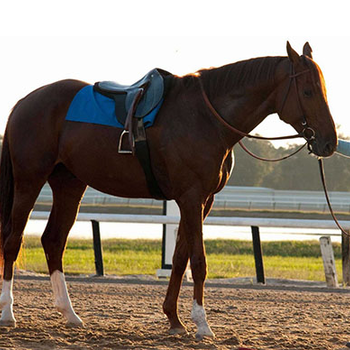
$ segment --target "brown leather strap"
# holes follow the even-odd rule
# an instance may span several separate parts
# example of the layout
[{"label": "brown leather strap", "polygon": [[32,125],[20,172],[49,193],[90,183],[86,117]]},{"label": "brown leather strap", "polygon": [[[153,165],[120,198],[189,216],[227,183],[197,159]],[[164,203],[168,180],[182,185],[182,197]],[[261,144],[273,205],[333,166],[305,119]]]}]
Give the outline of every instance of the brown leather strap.
[{"label": "brown leather strap", "polygon": [[125,123],[125,130],[129,132],[128,133],[129,142],[132,152],[133,156],[135,154],[134,139],[134,133],[132,125],[133,125],[133,120],[134,116],[138,103],[140,100],[144,92],[144,88],[140,88],[135,96],[133,101],[128,112]]},{"label": "brown leather strap", "polygon": [[345,231],[345,229],[343,229],[336,217],[332,208],[328,194],[325,178],[323,163],[322,157],[318,159],[321,178],[322,183],[328,207],[331,215],[334,221],[337,226],[341,231],[341,232],[347,236],[350,236],[349,232]]},{"label": "brown leather strap", "polygon": [[303,137],[303,135],[302,134],[298,134],[286,136],[276,137],[266,137],[251,135],[247,133],[241,131],[230,125],[215,109],[209,100],[209,99],[205,92],[203,84],[199,76],[198,80],[201,88],[202,95],[207,106],[210,110],[211,112],[216,118],[218,120],[230,130],[244,137],[245,137],[262,140],[282,140],[296,138]]},{"label": "brown leather strap", "polygon": [[153,198],[161,200],[166,200],[168,199],[164,194],[159,186],[158,182],[154,174],[152,169],[152,165],[149,148],[146,136],[146,134],[142,118],[137,118],[135,121],[135,128],[134,132],[135,138],[135,153],[143,169],[146,179],[148,188]]},{"label": "brown leather strap", "polygon": [[307,144],[307,143],[304,144],[295,151],[288,155],[284,156],[280,158],[274,159],[269,159],[258,156],[250,151],[246,147],[242,142],[243,141],[239,141],[239,144],[244,151],[254,158],[262,161],[271,162],[276,162],[284,160],[289,158],[301,151]]}]

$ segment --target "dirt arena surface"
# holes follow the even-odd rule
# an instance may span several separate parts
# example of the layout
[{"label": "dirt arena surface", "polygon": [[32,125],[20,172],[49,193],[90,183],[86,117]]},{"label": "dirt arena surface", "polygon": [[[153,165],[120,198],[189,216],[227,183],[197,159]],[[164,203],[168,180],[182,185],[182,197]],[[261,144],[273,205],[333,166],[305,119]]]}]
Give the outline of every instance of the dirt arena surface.
[{"label": "dirt arena surface", "polygon": [[0,328],[0,349],[205,349],[231,349],[236,350],[240,348],[265,349],[318,349],[347,349],[346,344],[350,339],[350,288],[329,289],[315,285],[268,284],[264,286],[260,286],[232,281],[209,281],[206,286],[206,304],[207,316],[213,330],[216,334],[216,339],[195,340],[195,328],[190,318],[192,302],[192,284],[185,282],[180,296],[179,311],[190,334],[182,336],[173,336],[168,334],[168,322],[162,311],[162,305],[168,282],[147,278],[68,278],[68,287],[75,310],[85,323],[82,328],[69,328],[64,325],[63,319],[53,306],[51,286],[47,276],[16,275],[14,286],[14,310],[18,325],[14,328]]}]

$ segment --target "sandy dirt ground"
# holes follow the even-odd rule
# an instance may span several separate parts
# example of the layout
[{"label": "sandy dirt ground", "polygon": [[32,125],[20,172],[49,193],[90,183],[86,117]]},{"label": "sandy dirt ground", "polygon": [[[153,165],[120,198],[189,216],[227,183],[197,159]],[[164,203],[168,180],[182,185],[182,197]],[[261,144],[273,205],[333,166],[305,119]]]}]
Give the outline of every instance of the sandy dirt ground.
[{"label": "sandy dirt ground", "polygon": [[265,349],[333,349],[347,349],[346,344],[350,339],[350,288],[329,289],[317,286],[275,285],[258,286],[247,283],[239,284],[232,281],[209,281],[206,286],[206,304],[207,316],[213,330],[216,334],[216,339],[195,340],[195,327],[190,318],[192,302],[192,283],[184,283],[179,302],[179,311],[188,329],[188,335],[174,336],[168,334],[168,322],[162,311],[162,303],[166,292],[167,282],[146,278],[68,278],[68,287],[75,310],[84,322],[84,327],[70,328],[65,326],[63,319],[53,306],[51,286],[47,276],[20,275],[16,277],[14,287],[14,310],[18,325],[14,328],[0,328],[0,349],[205,349],[231,349],[236,350],[240,348]]}]

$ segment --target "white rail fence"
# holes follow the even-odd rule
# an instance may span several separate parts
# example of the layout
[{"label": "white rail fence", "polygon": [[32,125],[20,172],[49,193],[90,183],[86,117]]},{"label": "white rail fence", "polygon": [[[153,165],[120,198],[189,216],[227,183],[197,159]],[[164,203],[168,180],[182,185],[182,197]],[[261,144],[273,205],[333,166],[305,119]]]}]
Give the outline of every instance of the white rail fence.
[{"label": "white rail fence", "polygon": [[[157,272],[158,277],[166,277],[170,275],[172,264],[172,256],[174,251],[178,224],[180,219],[179,216],[169,215],[144,215],[110,214],[80,213],[77,218],[78,221],[90,221],[92,224],[92,231],[94,246],[96,274],[100,276],[104,274],[99,222],[112,222],[156,224],[163,224],[162,266]],[[219,217],[208,217],[205,221],[205,225],[217,225],[251,227],[256,270],[257,282],[261,283],[265,283],[265,279],[262,250],[260,240],[259,227],[300,228],[329,229],[333,230],[337,228],[334,222],[330,220],[309,220],[287,219],[265,218]],[[350,251],[348,248],[346,255],[343,255],[343,279],[348,285],[350,281]],[[46,220],[49,216],[49,212],[32,212],[31,219],[39,220]],[[325,270],[326,282],[335,280],[329,277],[329,271],[335,271],[334,259],[330,268],[325,265]],[[350,221],[339,221],[345,230],[350,230]],[[343,236],[342,244],[348,247],[350,243],[348,239],[344,242]],[[323,255],[324,263],[327,260],[333,260]],[[327,285],[334,288],[337,284],[329,284]],[[175,212],[174,207],[171,210]]]},{"label": "white rail fence", "polygon": [[[328,210],[323,192],[313,191],[285,191],[262,188],[236,187],[227,187],[216,196],[214,205],[215,209],[233,210],[237,209],[254,210],[285,211],[283,210],[301,211],[324,212]],[[180,218],[176,202],[171,201],[166,204],[166,215],[119,214],[89,213],[80,213],[76,221],[92,221],[96,271],[97,275],[104,275],[99,222],[140,223],[163,224],[162,268],[157,272],[158,276],[168,276],[171,270],[172,258],[175,246],[177,230]],[[232,226],[251,227],[257,277],[258,282],[265,283],[260,238],[259,227],[314,229],[338,229],[333,220],[289,219],[242,217],[209,217],[205,221],[205,225]],[[163,208],[163,202],[151,199],[129,199],[116,197],[103,194],[89,187],[81,204],[93,206],[134,206],[152,208]],[[350,213],[350,195],[346,192],[329,192],[334,211],[340,213]],[[343,253],[343,279],[348,285],[350,281],[350,240],[342,235],[343,252],[347,250],[346,257]],[[45,185],[36,203],[52,203],[51,190]],[[34,211],[31,215],[31,219],[38,220],[48,220],[49,212]],[[325,266],[326,281],[335,280],[327,275],[327,271],[335,271],[335,266]],[[344,229],[350,231],[350,221],[339,221]],[[323,256],[324,261],[335,259]]]},{"label": "white rail fence", "polygon": [[[327,205],[323,191],[295,191],[275,190],[267,188],[226,186],[222,191],[215,196],[214,209],[238,210],[236,209],[253,210],[288,211],[306,211],[319,212],[323,213],[328,211]],[[117,197],[102,193],[89,187],[86,192],[81,205],[100,206],[137,206],[153,208],[162,208],[162,201],[151,199],[133,199]],[[335,212],[342,213],[350,213],[350,193],[346,192],[329,192],[330,199]],[[45,185],[39,196],[37,203],[42,203],[46,204],[52,201],[51,191],[48,185]]]}]

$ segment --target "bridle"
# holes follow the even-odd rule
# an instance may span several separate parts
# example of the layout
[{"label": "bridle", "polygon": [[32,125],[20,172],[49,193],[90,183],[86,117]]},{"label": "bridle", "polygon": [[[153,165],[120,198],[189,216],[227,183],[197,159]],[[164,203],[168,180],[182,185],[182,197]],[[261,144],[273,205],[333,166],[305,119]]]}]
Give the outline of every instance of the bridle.
[{"label": "bridle", "polygon": [[290,77],[286,92],[284,96],[281,108],[279,113],[282,114],[286,102],[292,85],[294,86],[297,98],[296,98],[299,111],[301,118],[301,123],[303,127],[302,131],[299,135],[304,138],[307,142],[308,146],[308,149],[312,154],[311,143],[315,139],[315,131],[308,125],[305,114],[303,113],[303,109],[301,104],[299,95],[298,90],[297,80],[296,78],[311,71],[307,69],[297,73],[295,73],[294,65],[291,62],[290,71]]},{"label": "bridle", "polygon": [[304,129],[300,133],[292,135],[276,137],[266,137],[253,135],[244,132],[234,127],[227,122],[216,110],[210,101],[204,89],[203,83],[199,75],[198,79],[204,101],[211,112],[224,126],[233,132],[238,134],[241,136],[254,139],[265,140],[282,140],[303,137],[307,142],[309,151],[312,152],[311,146],[311,142],[315,139],[315,131],[309,126],[308,126],[306,118],[301,105],[300,98],[298,92],[297,82],[296,78],[301,75],[310,71],[309,69],[295,74],[295,70],[293,65],[291,62],[291,71],[289,77],[289,81],[286,92],[284,96],[280,113],[282,113],[290,91],[292,85],[295,87],[297,99],[297,103],[301,118],[301,123]]}]

